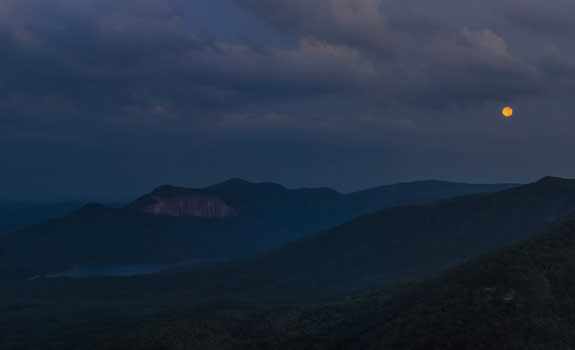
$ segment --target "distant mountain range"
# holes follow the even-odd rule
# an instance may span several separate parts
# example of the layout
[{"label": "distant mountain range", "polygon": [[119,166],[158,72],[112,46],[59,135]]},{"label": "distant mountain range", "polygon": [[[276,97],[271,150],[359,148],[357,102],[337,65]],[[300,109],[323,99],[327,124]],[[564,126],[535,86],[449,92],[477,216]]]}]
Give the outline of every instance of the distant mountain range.
[{"label": "distant mountain range", "polygon": [[[186,295],[194,300],[223,300],[318,301],[354,294],[370,288],[379,288],[430,276],[469,259],[530,237],[553,225],[570,219],[575,211],[575,181],[548,177],[534,183],[497,192],[470,195],[426,205],[395,207],[354,219],[341,225],[256,256],[228,263],[182,271],[122,280],[73,282],[65,285],[77,294],[88,293],[97,285],[99,293],[115,294],[120,289],[129,295],[131,290],[145,290],[148,295]],[[58,280],[45,284],[58,291]]]},{"label": "distant mountain range", "polygon": [[[528,238],[572,217],[575,212],[575,180],[546,177],[534,183],[488,194],[479,194],[466,196],[428,205],[397,207],[354,219],[342,225],[298,241],[242,263],[221,274],[223,279],[229,274],[252,276],[254,280],[269,281],[260,288],[272,288],[264,294],[271,295],[280,291],[283,295],[318,296],[343,295],[366,288],[376,288],[427,277],[472,258]],[[209,278],[216,278],[212,271]]]},{"label": "distant mountain range", "polygon": [[293,241],[308,234],[328,228],[358,216],[400,204],[426,203],[464,194],[491,192],[516,186],[511,184],[481,185],[428,181],[385,186],[351,194],[342,194],[327,188],[289,190],[280,185],[271,183],[250,183],[237,178],[202,189],[189,189],[170,186],[162,186],[134,201],[124,208],[111,208],[96,204],[87,205],[68,216],[31,226],[13,233],[0,237],[0,278],[22,278],[64,271],[78,265],[143,264],[176,263],[192,260],[208,260],[240,257]]}]

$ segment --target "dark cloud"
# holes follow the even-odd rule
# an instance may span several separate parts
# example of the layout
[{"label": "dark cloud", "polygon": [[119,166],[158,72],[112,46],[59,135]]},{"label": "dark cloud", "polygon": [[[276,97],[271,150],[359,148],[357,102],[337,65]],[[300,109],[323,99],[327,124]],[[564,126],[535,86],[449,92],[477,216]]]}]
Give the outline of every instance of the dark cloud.
[{"label": "dark cloud", "polygon": [[299,99],[330,94],[367,96],[364,103],[379,105],[419,104],[423,106],[472,105],[488,100],[511,101],[523,96],[534,96],[556,85],[547,75],[562,69],[552,66],[564,58],[533,63],[511,53],[505,39],[490,29],[474,29],[445,22],[420,12],[408,11],[390,11],[388,16],[378,0],[322,0],[268,1],[236,0],[283,31],[292,34],[295,45],[290,48],[224,42],[202,37],[188,30],[183,16],[185,4],[174,1],[144,0],[113,1],[109,0],[68,0],[30,1],[6,0],[1,3],[3,15],[0,19],[2,52],[6,64],[0,67],[0,89],[4,96],[0,105],[16,114],[24,112],[18,105],[19,99],[35,100],[47,109],[56,107],[60,100],[62,110],[71,109],[87,116],[99,111],[108,114],[155,112],[160,104],[166,113],[182,115],[208,115],[207,111],[231,112],[251,104],[284,99]]},{"label": "dark cloud", "polygon": [[281,1],[238,0],[239,3],[262,16],[270,23],[278,26],[285,31],[290,32],[299,37],[310,37],[335,43],[342,44],[366,45],[378,47],[386,47],[390,39],[387,35],[385,26],[387,19],[381,11],[380,0],[338,0],[316,1],[296,0],[287,2]]},{"label": "dark cloud", "polygon": [[370,63],[352,49],[305,40],[292,50],[276,48],[255,48],[249,45],[227,43],[199,37],[187,31],[175,8],[162,1],[148,0],[130,0],[119,4],[114,1],[31,1],[25,5],[15,0],[7,0],[1,4],[7,16],[1,21],[3,56],[9,62],[1,67],[0,87],[4,93],[4,107],[26,95],[30,99],[60,99],[64,96],[77,107],[117,113],[154,107],[159,103],[171,106],[173,111],[182,114],[216,108],[228,108],[262,99],[278,99],[319,95],[353,88],[372,75]]},{"label": "dark cloud", "polygon": [[297,36],[353,48],[373,63],[378,78],[368,82],[363,86],[375,100],[395,103],[429,104],[443,106],[453,103],[470,106],[490,100],[509,102],[525,96],[535,96],[558,84],[546,75],[548,70],[511,52],[504,38],[489,28],[472,29],[462,24],[456,25],[416,11],[389,11],[388,15],[378,0],[272,1],[237,0],[242,4],[265,18],[272,24]]},{"label": "dark cloud", "polygon": [[562,7],[536,6],[527,4],[526,6],[516,6],[505,9],[503,13],[506,21],[522,30],[540,34],[565,35],[569,35],[575,28],[575,21],[573,18],[573,11]]}]

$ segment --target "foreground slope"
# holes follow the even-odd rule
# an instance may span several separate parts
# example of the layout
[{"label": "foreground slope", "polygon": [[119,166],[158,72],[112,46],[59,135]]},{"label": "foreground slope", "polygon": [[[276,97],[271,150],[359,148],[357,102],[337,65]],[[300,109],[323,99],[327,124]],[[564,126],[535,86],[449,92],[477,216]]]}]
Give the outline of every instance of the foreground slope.
[{"label": "foreground slope", "polygon": [[162,186],[134,201],[125,208],[109,208],[95,204],[89,205],[69,216],[29,227],[0,238],[0,279],[12,278],[20,280],[68,270],[74,266],[92,265],[177,263],[184,261],[201,261],[232,258],[253,253],[291,241],[306,234],[333,226],[359,215],[392,206],[397,203],[426,201],[470,193],[497,191],[514,185],[473,185],[432,181],[379,188],[373,190],[357,194],[346,195],[325,188],[290,190],[273,183],[252,183],[235,179],[202,189],[189,189],[170,186]]},{"label": "foreground slope", "polygon": [[[319,349],[348,350],[362,349],[385,350],[477,350],[500,349],[518,350],[553,349],[571,349],[575,341],[575,221],[570,221],[546,233],[457,267],[433,279],[383,292],[363,296],[346,302],[313,308],[288,308],[263,310],[239,308],[192,315],[177,320],[147,323],[141,330],[106,341],[101,349],[161,349],[168,350],[184,348],[203,349]],[[101,346],[88,347],[96,349]]]},{"label": "foreground slope", "polygon": [[380,349],[523,349],[570,349],[575,343],[575,298],[575,226],[575,221],[570,222],[540,236],[469,263],[447,273],[438,278],[416,286],[396,297],[386,304],[386,311],[389,316],[378,315],[371,321],[377,321],[357,335],[338,341],[350,349],[376,345]]}]

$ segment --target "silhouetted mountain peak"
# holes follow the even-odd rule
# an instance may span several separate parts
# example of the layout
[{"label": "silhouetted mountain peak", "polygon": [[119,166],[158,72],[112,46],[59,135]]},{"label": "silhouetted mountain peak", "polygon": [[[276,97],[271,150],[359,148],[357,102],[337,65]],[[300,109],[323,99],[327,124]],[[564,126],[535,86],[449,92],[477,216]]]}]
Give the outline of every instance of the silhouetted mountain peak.
[{"label": "silhouetted mountain peak", "polygon": [[575,186],[575,180],[573,179],[569,179],[551,176],[546,176],[535,182],[535,184],[542,185],[555,185],[564,186],[566,185]]}]

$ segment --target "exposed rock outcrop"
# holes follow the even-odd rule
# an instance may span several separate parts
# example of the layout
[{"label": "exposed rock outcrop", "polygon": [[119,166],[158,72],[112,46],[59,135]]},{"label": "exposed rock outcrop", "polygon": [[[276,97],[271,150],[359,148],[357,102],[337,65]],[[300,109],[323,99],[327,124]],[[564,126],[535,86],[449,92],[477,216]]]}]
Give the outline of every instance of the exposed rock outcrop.
[{"label": "exposed rock outcrop", "polygon": [[145,213],[157,215],[180,216],[209,217],[211,218],[237,216],[237,210],[228,205],[224,200],[216,195],[204,191],[166,186],[161,186],[151,193],[140,198],[129,205],[129,208]]}]

